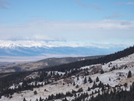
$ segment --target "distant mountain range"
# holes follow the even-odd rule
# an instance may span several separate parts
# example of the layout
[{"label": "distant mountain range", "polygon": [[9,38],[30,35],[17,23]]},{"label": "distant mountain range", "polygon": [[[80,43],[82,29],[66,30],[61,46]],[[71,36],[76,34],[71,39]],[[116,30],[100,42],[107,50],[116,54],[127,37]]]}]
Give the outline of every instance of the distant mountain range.
[{"label": "distant mountain range", "polygon": [[64,56],[68,55],[69,57],[69,55],[76,56],[88,56],[99,55],[103,55],[115,52],[116,50],[120,50],[120,48],[110,48],[106,49],[94,47],[17,47],[11,48],[5,47],[7,48],[3,47],[5,48],[0,48],[0,56],[43,56],[52,55],[53,58],[53,55],[62,56],[62,55]]},{"label": "distant mountain range", "polygon": [[42,41],[24,40],[5,40],[0,40],[0,56],[41,56],[52,57],[56,57],[73,56],[89,56],[100,55],[104,55],[112,53],[123,49],[126,48],[125,46],[121,45],[114,45],[104,44],[106,45],[98,44],[91,44],[88,42],[70,42],[62,41],[64,42],[58,41],[48,41],[40,40]]},{"label": "distant mountain range", "polygon": [[[84,58],[85,59],[90,58],[86,56],[100,56],[109,54],[124,49],[124,46],[120,46],[116,47],[111,45],[112,46],[107,46],[84,43],[84,42],[79,43],[75,42],[67,42],[65,41],[61,42],[57,41],[45,41],[21,40],[0,40],[0,72],[11,72],[18,71],[31,70],[39,68],[42,68],[42,66],[47,67],[57,65],[64,64],[72,62],[79,61]],[[20,61],[24,63],[25,62],[30,61],[30,62],[32,61],[32,63],[30,63],[23,65],[20,62]],[[33,63],[33,61],[43,60],[41,59],[45,59],[45,60],[35,63]],[[17,62],[22,65],[19,65],[19,66],[15,64],[19,64]],[[72,57],[70,58],[63,58],[65,57]],[[2,67],[9,67],[11,68],[4,68]],[[10,67],[10,63],[12,66]],[[50,59],[47,59],[48,58]]]}]

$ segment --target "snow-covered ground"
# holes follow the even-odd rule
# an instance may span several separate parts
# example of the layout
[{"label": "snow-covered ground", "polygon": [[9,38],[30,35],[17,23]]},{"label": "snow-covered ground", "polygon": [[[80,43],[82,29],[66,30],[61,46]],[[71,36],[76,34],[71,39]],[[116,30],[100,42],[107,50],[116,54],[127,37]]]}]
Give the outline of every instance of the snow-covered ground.
[{"label": "snow-covered ground", "polygon": [[[0,100],[1,101],[23,101],[23,100],[25,97],[27,101],[35,101],[37,97],[39,99],[40,97],[45,98],[47,98],[49,95],[53,94],[55,95],[59,93],[64,93],[65,95],[67,91],[71,92],[73,90],[77,91],[79,88],[83,88],[83,92],[88,92],[86,93],[91,94],[93,90],[94,91],[100,89],[98,88],[92,89],[91,91],[87,91],[88,87],[90,87],[91,88],[97,77],[98,77],[100,81],[104,84],[108,84],[112,87],[115,87],[117,85],[122,85],[126,83],[128,83],[128,85],[131,85],[134,80],[134,54],[133,54],[126,57],[112,61],[108,63],[103,65],[99,64],[82,67],[80,68],[83,70],[88,68],[88,71],[92,71],[92,67],[99,66],[101,65],[101,68],[106,72],[102,74],[100,73],[84,76],[82,76],[76,77],[75,75],[66,79],[72,80],[73,83],[72,84],[69,84],[67,83],[65,79],[61,79],[50,84],[46,85],[42,87],[36,88],[33,89],[33,91],[27,90],[20,93],[16,93],[12,95],[12,98],[8,98],[3,96],[2,97]],[[86,78],[88,79],[89,77],[94,81],[91,83],[88,82],[84,84],[84,79]],[[131,71],[132,75],[132,77],[131,78],[127,78],[128,72]],[[72,98],[73,100],[73,97],[67,97],[67,99],[71,101]],[[115,69],[111,71],[111,67],[112,68],[115,67]],[[59,99],[58,99],[54,101],[63,101]],[[34,94],[34,91],[37,91],[37,94]],[[35,71],[35,75],[38,76],[36,72]],[[34,77],[32,73],[30,76]],[[76,88],[76,86],[77,85],[80,87]],[[60,74],[65,74],[61,72],[60,72]],[[129,90],[129,87],[126,89]],[[13,88],[14,86],[10,87]],[[74,82],[75,84],[73,85]]]}]

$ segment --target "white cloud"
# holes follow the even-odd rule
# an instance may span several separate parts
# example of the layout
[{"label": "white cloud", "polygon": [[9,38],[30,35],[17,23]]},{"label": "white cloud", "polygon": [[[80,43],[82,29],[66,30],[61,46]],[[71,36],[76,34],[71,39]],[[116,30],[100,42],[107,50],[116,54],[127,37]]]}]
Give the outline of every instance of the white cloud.
[{"label": "white cloud", "polygon": [[75,3],[82,7],[87,7],[87,5],[83,3],[78,0],[74,0]]},{"label": "white cloud", "polygon": [[104,9],[100,7],[96,4],[93,4],[89,5],[96,9],[98,10],[102,10]]},{"label": "white cloud", "polygon": [[119,3],[114,4],[118,6],[119,5],[127,4],[128,5],[134,5],[134,2],[126,2],[128,3],[122,2],[117,2]]},{"label": "white cloud", "polygon": [[134,5],[134,2],[129,2],[125,4],[131,5]]},{"label": "white cloud", "polygon": [[9,9],[4,5],[10,4],[8,2],[4,1],[0,1],[0,9]]},{"label": "white cloud", "polygon": [[27,23],[22,25],[14,26],[1,26],[0,29],[0,39],[12,39],[10,38],[17,39],[27,39],[52,40],[88,40],[92,42],[96,42],[94,41],[101,42],[120,42],[120,43],[124,41],[122,40],[129,40],[134,38],[134,33],[133,35],[134,29],[134,21],[123,21],[111,20],[93,21],[54,21],[40,20],[36,20],[34,21],[30,21]]},{"label": "white cloud", "polygon": [[123,3],[124,2],[119,2],[115,4],[113,5],[122,5]]},{"label": "white cloud", "polygon": [[117,12],[114,12],[113,15],[109,16],[107,16],[104,18],[110,19],[119,17],[123,16],[123,15]]},{"label": "white cloud", "polygon": [[45,16],[29,16],[32,18],[43,18],[47,16]]}]

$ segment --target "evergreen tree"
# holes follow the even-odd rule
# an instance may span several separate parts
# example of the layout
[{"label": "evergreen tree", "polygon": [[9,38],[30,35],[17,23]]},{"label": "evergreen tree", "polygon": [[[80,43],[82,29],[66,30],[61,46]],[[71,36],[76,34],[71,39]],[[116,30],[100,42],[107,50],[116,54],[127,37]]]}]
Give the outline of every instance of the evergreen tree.
[{"label": "evergreen tree", "polygon": [[100,73],[103,74],[104,72],[102,68]]},{"label": "evergreen tree", "polygon": [[100,81],[98,85],[99,88],[104,86],[102,82]]},{"label": "evergreen tree", "polygon": [[96,81],[97,82],[99,82],[99,78],[97,76]]},{"label": "evergreen tree", "polygon": [[93,82],[91,78],[89,77],[88,79],[89,83],[92,83]]},{"label": "evergreen tree", "polygon": [[78,91],[78,92],[82,92],[83,90],[81,87]]},{"label": "evergreen tree", "polygon": [[38,99],[35,100],[38,101]]},{"label": "evergreen tree", "polygon": [[87,78],[85,76],[84,80],[84,84],[87,83]]},{"label": "evergreen tree", "polygon": [[24,101],[26,101],[25,97],[23,100]]},{"label": "evergreen tree", "polygon": [[73,82],[73,86],[75,86],[75,82]]},{"label": "evergreen tree", "polygon": [[37,93],[37,91],[34,91],[34,95],[38,94]]},{"label": "evergreen tree", "polygon": [[97,87],[97,85],[94,81],[92,88],[93,89]]},{"label": "evergreen tree", "polygon": [[66,98],[61,101],[68,101]]},{"label": "evergreen tree", "polygon": [[79,76],[77,76],[77,82],[79,80]]},{"label": "evergreen tree", "polygon": [[127,83],[124,84],[125,90],[127,87]]},{"label": "evergreen tree", "polygon": [[76,88],[79,88],[79,85],[76,85]]},{"label": "evergreen tree", "polygon": [[42,101],[42,98],[40,97],[39,101]]},{"label": "evergreen tree", "polygon": [[128,73],[127,79],[128,78],[132,77],[132,74],[130,70]]},{"label": "evergreen tree", "polygon": [[91,90],[89,86],[88,89],[89,92]]}]

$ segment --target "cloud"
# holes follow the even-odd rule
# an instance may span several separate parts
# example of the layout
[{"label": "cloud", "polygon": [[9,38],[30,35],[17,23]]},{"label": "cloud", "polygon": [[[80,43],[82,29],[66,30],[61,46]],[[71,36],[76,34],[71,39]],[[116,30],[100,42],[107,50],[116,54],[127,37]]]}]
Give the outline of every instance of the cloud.
[{"label": "cloud", "polygon": [[83,3],[78,0],[74,0],[76,4],[77,4],[82,7],[87,7],[87,5]]},{"label": "cloud", "polygon": [[[86,7],[85,8],[88,6],[90,6],[83,3],[78,0],[74,0],[76,3],[77,4],[82,7]],[[96,4],[91,4],[89,5],[95,9],[99,10],[103,10],[104,9],[100,7]]]},{"label": "cloud", "polygon": [[131,5],[134,5],[134,2],[129,2],[125,4]]},{"label": "cloud", "polygon": [[29,17],[35,18],[39,18],[43,17],[43,18],[47,16],[31,16]]},{"label": "cloud", "polygon": [[8,2],[4,1],[0,1],[0,9],[9,9],[4,5],[10,4]]},{"label": "cloud", "polygon": [[128,5],[134,5],[134,2],[126,2],[128,3],[122,2],[117,2],[119,3],[114,4],[118,6],[119,5],[127,4]]},{"label": "cloud", "polygon": [[13,26],[0,26],[0,39],[25,39],[30,40],[28,39],[37,40],[87,40],[90,42],[94,42],[95,44],[96,40],[100,43],[103,42],[108,42],[121,43],[126,41],[131,42],[133,42],[134,34],[133,35],[134,29],[134,21],[125,21],[109,20],[91,21],[58,21],[40,20],[32,20],[34,21],[30,21],[24,24]]},{"label": "cloud", "polygon": [[100,7],[96,4],[93,4],[89,5],[96,9],[98,10],[102,10],[104,9]]},{"label": "cloud", "polygon": [[122,14],[115,12],[116,13],[112,13],[114,14],[110,16],[106,16],[105,18],[110,19],[119,17],[124,16]]},{"label": "cloud", "polygon": [[119,2],[115,4],[113,5],[120,5],[125,4],[123,2]]},{"label": "cloud", "polygon": [[1,22],[0,20],[0,24],[5,24],[7,22]]},{"label": "cloud", "polygon": [[127,21],[123,21],[122,20],[121,25],[131,25],[131,23]]}]

